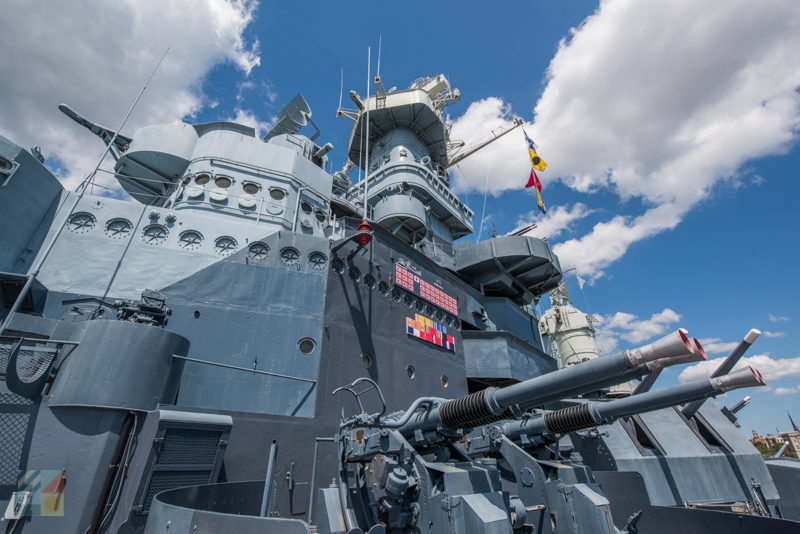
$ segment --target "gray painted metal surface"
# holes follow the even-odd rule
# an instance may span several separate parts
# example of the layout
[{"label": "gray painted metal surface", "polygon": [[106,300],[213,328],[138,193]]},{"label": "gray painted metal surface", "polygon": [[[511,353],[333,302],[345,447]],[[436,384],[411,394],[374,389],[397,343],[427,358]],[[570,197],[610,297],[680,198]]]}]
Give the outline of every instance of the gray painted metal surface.
[{"label": "gray painted metal surface", "polygon": [[[472,232],[472,211],[449,189],[448,131],[442,109],[460,96],[442,76],[417,80],[410,89],[353,98],[359,110],[343,113],[355,122],[349,145],[351,163],[334,177],[324,171],[329,145],[322,146],[293,128],[259,140],[250,127],[229,123],[154,125],[120,138],[114,175],[137,202],[65,191],[35,155],[0,137],[0,508],[17,488],[17,473],[64,472],[60,509],[49,517],[37,512],[8,527],[20,532],[536,532],[550,534],[636,532],[626,517],[641,510],[640,532],[694,531],[789,532],[797,515],[797,468],[783,460],[766,463],[714,403],[708,402],[688,420],[675,407],[634,415],[587,431],[505,435],[496,418],[517,418],[525,405],[484,420],[475,396],[447,420],[466,424],[421,426],[401,433],[398,421],[423,418],[446,399],[463,399],[472,394],[501,398],[485,389],[548,375],[556,370],[556,360],[544,351],[532,304],[562,278],[558,260],[545,241],[511,235],[475,243],[453,241]],[[557,409],[576,405],[565,392],[592,394],[597,402],[604,401],[592,385],[602,377],[581,376],[606,364],[548,377],[527,393],[548,404],[533,416],[564,413]],[[144,291],[155,290],[166,300],[159,321],[149,319]],[[339,387],[361,380],[357,397],[330,394]],[[366,172],[361,183],[350,186],[346,174],[354,164]],[[366,185],[369,184],[369,228],[360,228]],[[267,476],[266,453],[274,441],[276,453]],[[268,517],[258,517],[267,486]],[[581,377],[555,387],[557,376]],[[360,141],[371,146],[367,162]]]}]

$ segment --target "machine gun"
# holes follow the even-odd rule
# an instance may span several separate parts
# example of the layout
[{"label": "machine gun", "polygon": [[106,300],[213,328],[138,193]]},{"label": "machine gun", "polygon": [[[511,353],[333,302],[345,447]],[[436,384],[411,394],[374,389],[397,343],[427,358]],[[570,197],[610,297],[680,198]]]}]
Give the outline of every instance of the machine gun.
[{"label": "machine gun", "polygon": [[[452,401],[430,397],[417,399],[408,410],[389,415],[363,413],[342,422],[337,439],[340,455],[339,484],[321,490],[317,517],[319,532],[363,532],[360,528],[380,527],[380,532],[414,532],[420,529],[465,532],[530,532],[560,534],[579,532],[570,517],[579,515],[589,519],[599,533],[619,534],[612,521],[607,499],[580,458],[555,463],[530,449],[555,441],[559,434],[606,424],[615,419],[706,398],[733,389],[765,384],[759,373],[751,369],[607,402],[581,401],[565,409],[531,414],[524,410],[562,392],[594,387],[598,380],[626,380],[631,371],[646,372],[648,363],[664,366],[705,357],[698,343],[692,343],[681,329],[647,346],[575,365],[504,388],[490,388]],[[637,517],[631,519],[625,531],[634,534]],[[355,394],[355,383],[345,388]]]}]

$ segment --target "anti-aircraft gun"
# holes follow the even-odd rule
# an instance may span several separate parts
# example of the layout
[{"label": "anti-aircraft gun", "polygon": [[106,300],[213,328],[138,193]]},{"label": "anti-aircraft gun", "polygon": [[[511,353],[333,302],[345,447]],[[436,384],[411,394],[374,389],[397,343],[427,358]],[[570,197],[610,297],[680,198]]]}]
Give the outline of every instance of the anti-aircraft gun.
[{"label": "anti-aircraft gun", "polygon": [[[577,457],[565,460],[551,447],[563,434],[607,424],[618,418],[701,400],[733,389],[765,385],[759,372],[749,369],[606,402],[574,400],[564,409],[527,411],[551,399],[565,399],[564,393],[576,394],[594,391],[598,382],[628,381],[635,372],[641,375],[666,366],[705,359],[699,343],[690,340],[682,329],[648,345],[586,362],[502,388],[490,388],[453,400],[428,397],[417,399],[406,411],[384,416],[385,407],[377,414],[366,414],[360,396],[374,388],[383,403],[379,388],[366,377],[337,390],[354,394],[363,413],[342,421],[338,437],[340,469],[338,483],[321,491],[316,516],[319,532],[472,532],[529,532],[558,534],[584,532],[619,533],[612,520],[609,502],[593,479],[592,470]],[[639,516],[633,516],[625,530],[634,533]],[[365,382],[369,387],[358,390]]]}]

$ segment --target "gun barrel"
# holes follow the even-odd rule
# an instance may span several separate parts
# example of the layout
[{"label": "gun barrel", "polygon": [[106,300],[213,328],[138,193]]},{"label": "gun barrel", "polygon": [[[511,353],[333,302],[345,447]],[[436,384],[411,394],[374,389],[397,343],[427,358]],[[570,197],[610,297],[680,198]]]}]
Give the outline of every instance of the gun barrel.
[{"label": "gun barrel", "polygon": [[695,346],[691,343],[684,330],[678,330],[657,341],[639,348],[620,352],[614,355],[597,358],[503,388],[488,388],[467,396],[445,402],[427,411],[418,413],[400,428],[404,435],[421,430],[431,430],[439,427],[452,428],[470,428],[513,417],[527,406],[535,406],[545,399],[564,398],[565,391],[586,386],[598,381],[620,376],[649,362],[685,357],[696,352]]},{"label": "gun barrel", "polygon": [[[732,352],[726,357],[716,370],[712,373],[711,377],[718,377],[729,373],[739,361],[744,354],[760,335],[760,331],[756,329],[751,329]],[[706,399],[701,399],[688,404],[683,408],[682,413],[688,418],[692,417],[702,406]]]},{"label": "gun barrel", "polygon": [[535,435],[564,433],[610,423],[619,418],[651,411],[717,395],[722,392],[740,388],[766,385],[763,378],[757,370],[748,367],[727,375],[701,380],[605,402],[589,402],[550,412],[541,416],[507,422],[502,425],[503,431],[510,439],[517,439],[521,434]]},{"label": "gun barrel", "polygon": [[[657,359],[628,370],[610,377],[606,377],[577,387],[572,387],[549,396],[537,399],[537,403],[522,403],[521,408],[526,409],[551,401],[568,398],[594,391],[603,389],[632,380],[638,379],[646,375],[657,372],[669,366],[692,362],[706,361],[708,358],[702,346],[695,337],[691,341],[694,346],[694,352],[686,354]],[[584,363],[575,365],[583,365]]]}]

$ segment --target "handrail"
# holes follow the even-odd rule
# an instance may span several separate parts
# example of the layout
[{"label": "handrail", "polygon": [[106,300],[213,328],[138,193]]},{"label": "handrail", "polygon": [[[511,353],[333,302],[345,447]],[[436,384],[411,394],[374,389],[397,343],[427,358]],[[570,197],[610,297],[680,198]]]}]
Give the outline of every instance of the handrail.
[{"label": "handrail", "polygon": [[230,369],[276,377],[306,382],[316,384],[316,380],[298,377],[254,369],[252,369],[215,362],[186,357],[173,354],[172,357],[178,359]]}]

